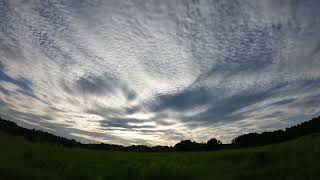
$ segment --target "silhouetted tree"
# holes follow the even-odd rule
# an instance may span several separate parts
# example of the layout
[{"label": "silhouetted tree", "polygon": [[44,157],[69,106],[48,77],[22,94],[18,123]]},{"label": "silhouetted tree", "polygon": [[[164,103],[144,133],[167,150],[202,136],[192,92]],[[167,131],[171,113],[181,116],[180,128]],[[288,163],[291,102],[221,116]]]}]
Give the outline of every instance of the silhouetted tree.
[{"label": "silhouetted tree", "polygon": [[221,146],[222,142],[214,138],[211,138],[211,139],[207,141],[206,145],[206,149],[209,150],[217,150],[221,148]]},{"label": "silhouetted tree", "polygon": [[183,140],[181,141],[174,146],[174,149],[178,151],[193,151],[204,150],[205,146],[204,144],[198,143],[193,141],[187,140]]}]

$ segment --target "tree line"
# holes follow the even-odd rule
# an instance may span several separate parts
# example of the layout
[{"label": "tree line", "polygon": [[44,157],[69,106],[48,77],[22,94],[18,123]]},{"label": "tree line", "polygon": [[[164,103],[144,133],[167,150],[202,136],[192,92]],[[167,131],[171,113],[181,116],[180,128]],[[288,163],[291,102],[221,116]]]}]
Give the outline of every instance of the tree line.
[{"label": "tree line", "polygon": [[110,144],[101,143],[99,144],[83,144],[73,139],[69,139],[62,137],[56,136],[47,132],[39,130],[32,129],[28,129],[18,126],[16,123],[9,121],[0,118],[0,131],[18,136],[22,136],[29,141],[34,142],[45,143],[49,143],[53,145],[62,146],[72,148],[82,148],[102,150],[128,151],[151,152],[160,152],[183,151],[206,151],[226,149],[231,149],[238,148],[259,146],[282,142],[300,137],[311,133],[320,132],[320,116],[309,121],[304,122],[288,128],[284,130],[278,130],[260,133],[252,133],[241,135],[233,139],[230,144],[223,144],[215,138],[213,138],[204,143],[200,143],[189,140],[183,140],[173,146],[157,146],[151,147],[143,145],[137,145],[125,146]]}]

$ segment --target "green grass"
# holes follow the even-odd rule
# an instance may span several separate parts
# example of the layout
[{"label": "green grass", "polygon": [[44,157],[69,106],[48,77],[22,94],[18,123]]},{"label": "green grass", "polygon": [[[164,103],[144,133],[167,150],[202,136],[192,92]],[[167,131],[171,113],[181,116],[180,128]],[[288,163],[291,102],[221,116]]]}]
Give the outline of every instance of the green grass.
[{"label": "green grass", "polygon": [[179,180],[198,179],[203,180],[208,179],[212,180],[237,179],[273,180],[277,179],[290,180],[307,180],[309,179],[320,180],[320,134],[315,134],[303,137],[299,139],[279,144],[256,148],[207,152],[181,152],[159,153],[120,152],[78,149],[72,149],[46,144],[32,143],[27,141],[22,138],[10,135],[4,133],[0,133],[0,179],[11,179],[54,180],[73,179],[77,180],[84,179],[100,180],[105,179],[150,179],[154,180],[159,179],[163,180],[172,179]]}]

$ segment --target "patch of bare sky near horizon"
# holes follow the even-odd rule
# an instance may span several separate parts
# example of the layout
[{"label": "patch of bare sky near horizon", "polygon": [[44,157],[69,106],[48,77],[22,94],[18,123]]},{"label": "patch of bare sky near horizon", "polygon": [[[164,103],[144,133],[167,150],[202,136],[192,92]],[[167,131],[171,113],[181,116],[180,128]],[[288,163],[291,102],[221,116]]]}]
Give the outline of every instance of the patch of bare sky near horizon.
[{"label": "patch of bare sky near horizon", "polygon": [[33,127],[49,131],[57,135],[75,138],[84,142],[101,142],[128,145],[132,144],[163,145],[171,145],[183,139],[206,141],[213,136],[228,143],[234,137],[243,133],[283,128],[311,118],[320,114],[319,102],[320,98],[320,19],[319,12],[320,2],[314,0],[298,1],[162,1],[92,1],[50,0],[40,1],[0,0],[0,113],[10,115],[13,120],[27,127]]}]

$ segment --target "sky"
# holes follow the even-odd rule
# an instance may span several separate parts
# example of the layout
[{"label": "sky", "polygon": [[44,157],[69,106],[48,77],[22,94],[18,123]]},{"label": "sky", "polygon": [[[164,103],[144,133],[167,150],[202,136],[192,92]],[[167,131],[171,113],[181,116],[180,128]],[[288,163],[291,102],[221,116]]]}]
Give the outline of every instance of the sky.
[{"label": "sky", "polygon": [[200,142],[204,142],[213,137],[227,143],[237,136],[245,133],[266,131],[288,127],[320,115],[320,1],[316,0],[219,0],[215,1],[195,0],[163,0],[159,1],[145,0],[126,1],[110,0],[0,0],[0,112],[3,116],[25,127],[38,129],[86,143],[106,143],[126,145],[138,144],[151,145],[173,145],[181,140],[188,139]]}]

